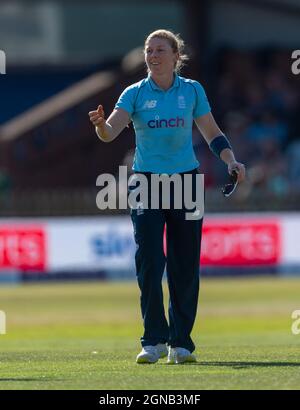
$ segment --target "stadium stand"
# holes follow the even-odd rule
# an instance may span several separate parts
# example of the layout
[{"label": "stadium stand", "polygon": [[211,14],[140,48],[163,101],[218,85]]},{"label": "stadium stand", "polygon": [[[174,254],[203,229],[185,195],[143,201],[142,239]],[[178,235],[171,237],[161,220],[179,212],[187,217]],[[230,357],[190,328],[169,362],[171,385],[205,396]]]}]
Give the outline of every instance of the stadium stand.
[{"label": "stadium stand", "polygon": [[[133,128],[124,130],[122,136],[111,144],[100,144],[88,120],[87,112],[102,102],[107,113],[111,111],[118,96],[125,87],[145,76],[142,51],[138,48],[129,53],[119,65],[115,65],[109,70],[102,70],[89,75],[77,74],[77,82],[74,76],[67,80],[65,75],[59,83],[55,81],[56,73],[48,74],[45,90],[41,89],[31,98],[31,107],[5,122],[3,114],[0,130],[1,152],[1,178],[2,214],[55,214],[94,214],[99,212],[95,206],[95,183],[97,175],[107,172],[115,175],[120,164],[130,164],[134,146]],[[238,156],[248,166],[248,179],[228,205],[219,196],[219,188],[227,179],[225,166],[213,157],[196,129],[194,131],[194,145],[206,177],[206,186],[210,193],[207,204],[209,211],[263,209],[267,199],[272,198],[274,210],[283,209],[290,210],[298,207],[299,182],[300,131],[299,116],[300,96],[299,77],[291,74],[289,62],[291,50],[272,48],[252,51],[224,48],[217,51],[209,62],[209,74],[199,73],[198,78],[201,82],[206,78],[205,84],[216,118],[234,145]],[[27,88],[31,89],[31,82],[36,77],[27,74]],[[18,99],[18,82],[12,90]],[[60,90],[56,93],[51,85],[55,83]],[[39,91],[41,101],[35,105]],[[182,75],[192,75],[186,69]]]}]

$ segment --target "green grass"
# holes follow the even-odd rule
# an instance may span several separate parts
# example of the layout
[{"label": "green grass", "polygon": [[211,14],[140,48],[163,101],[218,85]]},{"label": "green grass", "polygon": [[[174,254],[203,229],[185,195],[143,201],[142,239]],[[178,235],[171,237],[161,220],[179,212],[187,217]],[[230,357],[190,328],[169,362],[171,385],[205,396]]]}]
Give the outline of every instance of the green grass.
[{"label": "green grass", "polygon": [[[139,339],[142,333],[142,322],[140,317],[138,288],[135,282],[112,283],[98,282],[88,283],[27,285],[0,288],[0,309],[7,313],[7,335],[0,335],[0,389],[181,389],[300,389],[300,337],[291,333],[291,312],[300,308],[300,279],[255,278],[249,279],[202,280],[197,318],[192,335],[196,344],[197,364],[167,366],[165,358],[154,365],[136,365],[135,358],[140,349]],[[166,302],[168,296],[165,290]]]}]

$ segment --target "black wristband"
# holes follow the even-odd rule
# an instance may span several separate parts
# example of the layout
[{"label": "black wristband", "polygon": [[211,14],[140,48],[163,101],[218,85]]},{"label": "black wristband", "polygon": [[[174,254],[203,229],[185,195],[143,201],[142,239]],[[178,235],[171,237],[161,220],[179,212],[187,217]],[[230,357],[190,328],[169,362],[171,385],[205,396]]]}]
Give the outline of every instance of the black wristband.
[{"label": "black wristband", "polygon": [[232,148],[228,140],[225,135],[221,135],[216,137],[215,137],[209,145],[210,149],[216,156],[220,158],[220,155],[223,150],[227,148],[232,150]]}]

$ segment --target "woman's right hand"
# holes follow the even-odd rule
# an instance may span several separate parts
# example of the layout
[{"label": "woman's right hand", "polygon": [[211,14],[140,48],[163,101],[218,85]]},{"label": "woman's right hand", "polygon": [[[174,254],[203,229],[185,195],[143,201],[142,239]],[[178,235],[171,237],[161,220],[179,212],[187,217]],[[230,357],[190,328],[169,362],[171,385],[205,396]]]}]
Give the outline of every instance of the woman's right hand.
[{"label": "woman's right hand", "polygon": [[89,114],[90,120],[94,126],[99,128],[100,130],[104,130],[105,128],[105,121],[106,123],[103,107],[102,105],[99,105],[97,109],[98,110],[90,111]]},{"label": "woman's right hand", "polygon": [[97,110],[91,111],[89,113],[90,120],[96,128],[96,133],[100,139],[104,142],[109,142],[113,141],[128,124],[130,120],[129,114],[124,110],[120,108],[121,109],[114,109],[106,121],[104,111],[102,105],[99,105]]}]

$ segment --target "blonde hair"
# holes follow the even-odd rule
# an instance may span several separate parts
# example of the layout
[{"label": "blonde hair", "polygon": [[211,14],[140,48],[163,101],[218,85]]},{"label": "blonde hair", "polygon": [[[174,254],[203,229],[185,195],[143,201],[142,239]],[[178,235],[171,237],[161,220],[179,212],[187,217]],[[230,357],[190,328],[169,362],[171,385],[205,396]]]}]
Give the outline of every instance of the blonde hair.
[{"label": "blonde hair", "polygon": [[184,52],[185,43],[184,42],[180,36],[180,34],[176,34],[171,31],[163,29],[160,29],[153,32],[148,35],[145,41],[144,48],[144,52],[147,46],[147,45],[151,39],[155,38],[166,39],[169,43],[174,53],[178,53],[179,57],[174,68],[175,73],[179,73],[182,68],[185,64],[185,63],[189,58]]}]

